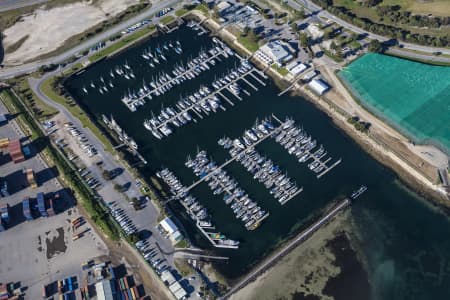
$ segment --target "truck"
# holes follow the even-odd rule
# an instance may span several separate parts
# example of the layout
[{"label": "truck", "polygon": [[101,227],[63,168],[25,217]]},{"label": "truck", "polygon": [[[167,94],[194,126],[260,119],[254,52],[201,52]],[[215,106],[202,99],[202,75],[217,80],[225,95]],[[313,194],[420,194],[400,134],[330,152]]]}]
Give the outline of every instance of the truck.
[{"label": "truck", "polygon": [[42,217],[48,217],[48,215],[45,206],[45,201],[44,194],[41,192],[37,194],[37,198],[38,206],[39,211]]},{"label": "truck", "polygon": [[23,214],[27,221],[30,221],[34,219],[31,212],[30,207],[30,202],[29,198],[25,198],[22,202],[23,210]]}]

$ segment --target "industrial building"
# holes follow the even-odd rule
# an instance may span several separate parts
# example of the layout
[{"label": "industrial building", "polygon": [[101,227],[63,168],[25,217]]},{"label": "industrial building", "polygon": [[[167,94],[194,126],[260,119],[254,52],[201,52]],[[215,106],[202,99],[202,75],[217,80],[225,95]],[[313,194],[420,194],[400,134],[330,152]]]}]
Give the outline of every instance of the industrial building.
[{"label": "industrial building", "polygon": [[169,237],[173,243],[175,243],[183,239],[183,235],[179,232],[178,228],[169,217],[167,217],[161,221],[160,224],[163,229],[169,236]]},{"label": "industrial building", "polygon": [[308,66],[298,61],[293,61],[295,62],[289,63],[286,67],[286,68],[289,72],[291,75],[296,76],[300,74],[308,68]]},{"label": "industrial building", "polygon": [[319,95],[323,95],[325,92],[329,90],[330,86],[322,79],[313,79],[308,85],[313,91]]},{"label": "industrial building", "polygon": [[272,41],[262,46],[259,50],[268,57],[275,63],[279,66],[281,66],[285,63],[293,59],[293,56],[290,51],[287,45],[283,42],[279,40],[275,41]]}]

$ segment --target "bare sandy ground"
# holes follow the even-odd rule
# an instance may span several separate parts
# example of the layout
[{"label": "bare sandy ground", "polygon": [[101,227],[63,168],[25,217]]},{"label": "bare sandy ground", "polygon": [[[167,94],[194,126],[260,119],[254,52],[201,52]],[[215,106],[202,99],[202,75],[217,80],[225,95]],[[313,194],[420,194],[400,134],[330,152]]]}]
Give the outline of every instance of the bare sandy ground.
[{"label": "bare sandy ground", "polygon": [[329,224],[318,231],[308,240],[293,250],[273,267],[260,276],[253,282],[249,284],[231,297],[232,300],[259,300],[290,299],[295,292],[301,292],[305,295],[314,295],[324,300],[333,299],[328,296],[322,294],[328,278],[336,276],[341,270],[333,265],[335,258],[333,254],[326,246],[327,241],[331,240],[336,236],[337,232],[342,231],[348,224],[348,211],[340,214]]},{"label": "bare sandy ground", "polygon": [[17,50],[11,53],[6,53],[4,61],[5,65],[16,65],[50,52],[63,45],[68,38],[81,33],[112,16],[124,10],[130,5],[138,3],[138,0],[99,0],[94,4],[90,1],[82,1],[67,5],[46,10],[44,5],[29,15],[23,17],[22,21],[17,23],[3,31],[4,36],[3,45],[5,49],[27,36],[28,37]]}]

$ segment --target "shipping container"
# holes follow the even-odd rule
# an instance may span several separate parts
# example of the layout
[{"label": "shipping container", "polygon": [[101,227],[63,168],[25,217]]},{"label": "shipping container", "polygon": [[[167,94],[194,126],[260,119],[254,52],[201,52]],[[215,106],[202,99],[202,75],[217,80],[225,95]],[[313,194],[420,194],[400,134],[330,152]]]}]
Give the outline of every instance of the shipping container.
[{"label": "shipping container", "polygon": [[44,194],[41,192],[37,194],[37,198],[39,213],[40,211],[41,216],[46,217],[48,216],[45,206],[45,201]]},{"label": "shipping container", "polygon": [[33,169],[29,168],[25,170],[27,181],[29,185],[33,188],[36,188],[38,186],[36,181]]},{"label": "shipping container", "polygon": [[48,216],[54,216],[55,214],[55,212],[53,206],[53,200],[51,197],[48,202],[48,207],[47,212]]},{"label": "shipping container", "polygon": [[125,300],[130,300],[132,299],[128,299],[128,295],[126,291],[122,291],[122,294]]},{"label": "shipping container", "polygon": [[0,203],[0,216],[2,220],[6,223],[8,223],[10,221],[9,216],[9,204],[5,203]]},{"label": "shipping container", "polygon": [[27,198],[22,201],[23,210],[23,214],[25,218],[29,221],[33,220],[33,217],[31,213],[30,207],[30,203],[29,198]]},{"label": "shipping container", "polygon": [[129,287],[128,280],[126,276],[123,278],[123,281],[126,289],[130,288]]},{"label": "shipping container", "polygon": [[136,298],[137,300],[140,296],[140,294],[138,289],[135,285],[132,289],[134,292]]},{"label": "shipping container", "polygon": [[0,141],[0,148],[4,148],[8,147],[9,143],[9,138],[1,138]]},{"label": "shipping container", "polygon": [[128,289],[126,290],[128,297],[128,299],[131,300],[133,299],[132,294],[130,289]]}]

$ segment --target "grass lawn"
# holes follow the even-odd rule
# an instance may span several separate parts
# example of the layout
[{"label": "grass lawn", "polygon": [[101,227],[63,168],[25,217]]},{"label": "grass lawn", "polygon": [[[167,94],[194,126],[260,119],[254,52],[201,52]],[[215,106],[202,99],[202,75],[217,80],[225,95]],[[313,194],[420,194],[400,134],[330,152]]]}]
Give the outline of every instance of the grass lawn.
[{"label": "grass lawn", "polygon": [[168,16],[166,16],[160,19],[160,23],[165,25],[166,24],[167,24],[175,20],[175,17],[170,15]]},{"label": "grass lawn", "polygon": [[89,57],[89,62],[94,62],[118,50],[127,45],[148,34],[154,31],[156,27],[154,26],[156,25],[149,25],[131,34],[127,35],[126,35],[118,41],[107,47],[101,50]]},{"label": "grass lawn", "polygon": [[253,41],[248,38],[248,37],[247,37],[242,36],[238,37],[238,42],[242,44],[246,49],[252,52],[254,52],[258,50],[259,49],[259,45],[258,42]]},{"label": "grass lawn", "polygon": [[58,113],[58,111],[52,107],[47,105],[41,100],[36,96],[29,86],[27,79],[27,77],[21,77],[13,81],[14,89],[24,101],[27,106],[35,115],[39,120],[45,119],[49,118]]},{"label": "grass lawn", "polygon": [[195,9],[200,11],[204,13],[207,16],[209,16],[209,11],[208,7],[204,4],[200,4],[196,6]]},{"label": "grass lawn", "polygon": [[279,67],[274,64],[274,65],[271,66],[273,70],[277,71],[280,75],[284,76],[288,74],[288,70],[287,69],[283,67]]},{"label": "grass lawn", "polygon": [[64,106],[72,115],[80,120],[84,127],[89,128],[98,139],[102,142],[104,146],[106,151],[112,152],[112,146],[109,141],[102,133],[95,124],[92,123],[90,119],[80,107],[76,103],[71,104],[67,99],[59,95],[52,89],[52,84],[56,78],[52,77],[43,82],[42,86],[42,90],[45,95],[50,98],[54,101]]},{"label": "grass lawn", "polygon": [[179,17],[187,13],[188,11],[187,9],[183,8],[178,10],[175,12],[175,15]]}]

